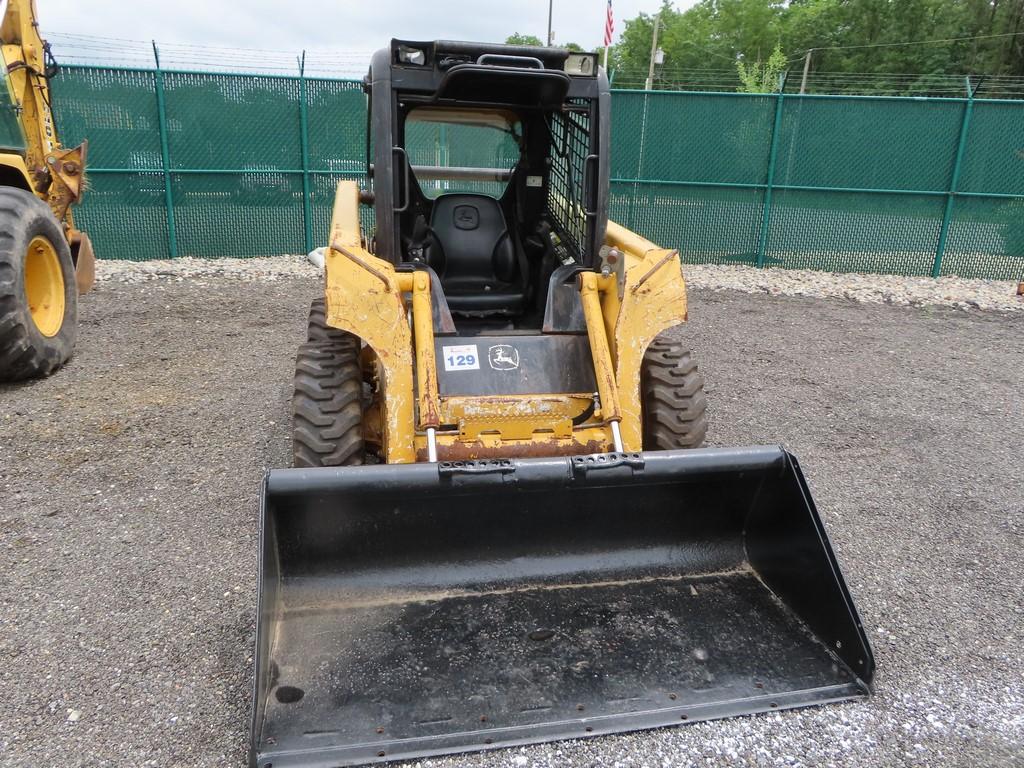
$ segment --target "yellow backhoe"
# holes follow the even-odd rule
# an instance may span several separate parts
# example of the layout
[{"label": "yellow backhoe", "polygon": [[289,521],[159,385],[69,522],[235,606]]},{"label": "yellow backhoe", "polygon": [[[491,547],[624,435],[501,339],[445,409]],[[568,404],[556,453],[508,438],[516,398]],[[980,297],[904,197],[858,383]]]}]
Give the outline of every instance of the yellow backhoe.
[{"label": "yellow backhoe", "polygon": [[396,40],[374,56],[366,83],[369,100],[368,166],[373,191],[342,181],[334,205],[323,294],[313,301],[306,342],[298,349],[293,402],[293,468],[270,471],[263,489],[260,586],[251,759],[253,768],[325,768],[648,728],[867,696],[874,669],[870,647],[796,459],[780,447],[702,448],[707,422],[702,377],[678,327],[688,318],[680,255],[609,221],[610,92],[595,55],[554,48]]},{"label": "yellow backhoe", "polygon": [[49,81],[56,70],[47,44],[40,36],[34,0],[8,0],[0,27],[0,47],[6,69],[6,87],[0,88],[0,382],[50,375],[68,360],[74,349],[77,333],[77,297],[91,288],[94,278],[94,255],[89,237],[75,227],[70,206],[80,201],[85,185],[86,143],[71,149],[61,147],[51,107]]}]

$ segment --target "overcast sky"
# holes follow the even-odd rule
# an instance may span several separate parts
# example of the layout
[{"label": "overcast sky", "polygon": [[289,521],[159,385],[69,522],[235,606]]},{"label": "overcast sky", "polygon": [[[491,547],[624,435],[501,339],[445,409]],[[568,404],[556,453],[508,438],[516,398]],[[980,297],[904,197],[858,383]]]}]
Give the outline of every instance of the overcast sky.
[{"label": "overcast sky", "polygon": [[[513,32],[546,37],[548,0],[516,0],[492,3],[481,0],[372,0],[331,2],[324,0],[161,0],[37,0],[43,31],[163,42],[295,51],[305,48],[368,51],[384,45],[392,37],[412,39],[451,39],[502,41]],[[588,48],[602,44],[606,0],[554,0],[553,25],[556,43],[575,42]],[[617,34],[622,31],[622,20],[657,9],[659,0],[613,0]]]}]

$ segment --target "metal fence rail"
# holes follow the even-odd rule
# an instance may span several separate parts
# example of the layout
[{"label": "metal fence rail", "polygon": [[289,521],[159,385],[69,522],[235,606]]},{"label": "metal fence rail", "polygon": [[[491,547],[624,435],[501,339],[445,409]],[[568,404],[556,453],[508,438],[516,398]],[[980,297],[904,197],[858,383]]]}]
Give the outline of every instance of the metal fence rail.
[{"label": "metal fence rail", "polygon": [[[1024,101],[977,99],[810,95],[615,91],[613,95],[612,217],[662,245],[679,248],[686,261],[924,275],[950,274],[1001,279],[1024,278]],[[279,76],[66,66],[54,83],[55,108],[65,142],[90,139],[90,190],[78,215],[103,257],[142,260],[180,256],[250,256],[309,251],[325,237],[336,180],[365,175],[366,103],[359,81]]]}]

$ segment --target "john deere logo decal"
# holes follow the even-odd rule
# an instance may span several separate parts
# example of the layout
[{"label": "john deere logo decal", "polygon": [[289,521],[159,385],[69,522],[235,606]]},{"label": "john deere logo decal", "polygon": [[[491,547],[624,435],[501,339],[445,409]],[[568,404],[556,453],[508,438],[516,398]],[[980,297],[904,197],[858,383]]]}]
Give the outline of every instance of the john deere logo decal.
[{"label": "john deere logo decal", "polygon": [[496,370],[512,370],[519,368],[519,353],[515,348],[509,345],[496,345],[490,347],[488,355],[490,366]]}]

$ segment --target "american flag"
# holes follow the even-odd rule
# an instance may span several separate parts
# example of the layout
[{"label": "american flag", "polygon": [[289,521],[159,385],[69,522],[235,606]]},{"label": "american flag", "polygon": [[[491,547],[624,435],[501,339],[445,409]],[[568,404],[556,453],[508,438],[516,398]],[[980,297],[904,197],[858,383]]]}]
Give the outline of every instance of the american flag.
[{"label": "american flag", "polygon": [[606,48],[610,46],[613,38],[614,30],[614,21],[612,5],[612,0],[608,0],[607,7],[607,11],[605,27],[604,44]]}]

